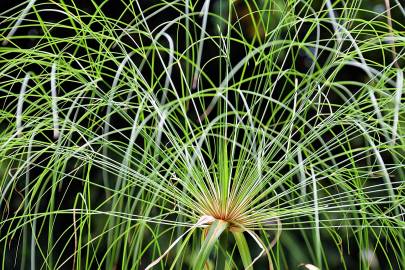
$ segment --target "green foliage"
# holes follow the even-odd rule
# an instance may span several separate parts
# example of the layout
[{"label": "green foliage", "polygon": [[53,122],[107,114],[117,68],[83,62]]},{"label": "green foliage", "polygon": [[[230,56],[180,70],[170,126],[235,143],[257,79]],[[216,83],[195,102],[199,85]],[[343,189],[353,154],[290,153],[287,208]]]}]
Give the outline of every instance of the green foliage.
[{"label": "green foliage", "polygon": [[[0,255],[2,269],[200,269],[396,269],[405,268],[404,206],[404,78],[405,42],[404,7],[397,2],[387,7],[392,13],[374,11],[362,1],[213,1],[103,1],[82,6],[79,1],[40,1],[30,0],[0,14],[0,103],[0,212]],[[120,14],[110,14],[114,8],[121,10]]]}]

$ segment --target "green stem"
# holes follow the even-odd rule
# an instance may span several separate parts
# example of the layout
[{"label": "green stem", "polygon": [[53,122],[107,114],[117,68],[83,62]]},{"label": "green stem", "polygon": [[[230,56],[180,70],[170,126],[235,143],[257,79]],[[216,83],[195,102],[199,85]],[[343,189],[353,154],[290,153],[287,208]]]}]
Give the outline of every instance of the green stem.
[{"label": "green stem", "polygon": [[228,228],[229,224],[228,222],[221,220],[215,220],[209,228],[209,230],[206,239],[205,239],[199,252],[193,269],[196,270],[202,270],[208,257],[212,250],[215,244],[221,235],[224,231],[224,230]]},{"label": "green stem", "polygon": [[248,246],[246,239],[242,231],[232,231],[233,236],[234,236],[243,265],[245,269],[252,269],[252,261],[249,247]]}]

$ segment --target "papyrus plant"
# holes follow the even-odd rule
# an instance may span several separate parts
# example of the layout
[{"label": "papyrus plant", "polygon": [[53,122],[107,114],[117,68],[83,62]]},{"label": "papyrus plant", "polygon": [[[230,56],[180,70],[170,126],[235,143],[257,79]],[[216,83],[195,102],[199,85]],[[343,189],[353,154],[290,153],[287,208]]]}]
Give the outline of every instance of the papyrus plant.
[{"label": "papyrus plant", "polygon": [[[384,5],[381,13],[363,7],[367,1],[215,1],[104,1],[100,3],[58,0],[46,1],[33,0],[24,2],[0,14],[0,124],[0,233],[1,268],[40,269],[296,269],[397,269],[405,267],[404,232],[404,139],[403,72],[404,50],[403,20],[405,12],[398,0]],[[113,8],[121,11],[112,16]]]}]

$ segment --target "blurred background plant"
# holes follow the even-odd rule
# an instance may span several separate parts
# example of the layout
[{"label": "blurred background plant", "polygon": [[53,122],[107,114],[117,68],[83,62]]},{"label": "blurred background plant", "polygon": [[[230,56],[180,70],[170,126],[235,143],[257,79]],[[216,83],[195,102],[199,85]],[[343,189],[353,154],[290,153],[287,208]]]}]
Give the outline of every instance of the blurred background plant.
[{"label": "blurred background plant", "polygon": [[404,88],[405,6],[401,1],[281,0],[242,1],[192,0],[115,1],[31,0],[18,3],[2,0],[0,20],[0,128],[0,253],[2,269],[274,269],[405,269],[404,208],[404,108],[402,104]]}]

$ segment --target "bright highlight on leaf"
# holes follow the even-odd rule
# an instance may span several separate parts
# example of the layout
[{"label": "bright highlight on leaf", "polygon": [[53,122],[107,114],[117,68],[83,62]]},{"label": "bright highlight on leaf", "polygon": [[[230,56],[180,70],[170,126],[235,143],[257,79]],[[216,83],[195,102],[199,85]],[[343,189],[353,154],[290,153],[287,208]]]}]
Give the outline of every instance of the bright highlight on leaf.
[{"label": "bright highlight on leaf", "polygon": [[302,266],[306,269],[311,270],[319,270],[321,269],[311,264],[305,264]]}]

